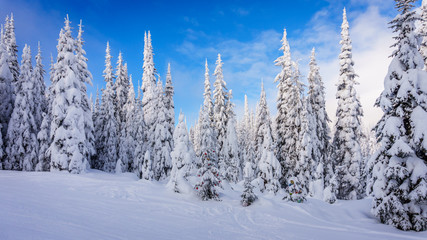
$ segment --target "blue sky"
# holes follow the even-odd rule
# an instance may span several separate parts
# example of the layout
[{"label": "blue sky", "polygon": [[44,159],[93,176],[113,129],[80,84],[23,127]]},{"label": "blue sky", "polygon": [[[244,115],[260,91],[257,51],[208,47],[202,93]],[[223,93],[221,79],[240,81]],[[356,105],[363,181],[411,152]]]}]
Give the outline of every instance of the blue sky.
[{"label": "blue sky", "polygon": [[353,42],[355,69],[360,76],[358,89],[365,112],[365,124],[371,127],[378,119],[381,112],[372,107],[375,99],[381,91],[383,79],[387,71],[393,36],[387,24],[396,14],[393,1],[375,0],[331,0],[317,1],[309,0],[287,1],[140,1],[81,0],[73,1],[48,1],[0,0],[0,19],[13,12],[14,14],[19,55],[25,43],[30,44],[35,53],[38,40],[41,44],[45,65],[48,69],[50,53],[56,56],[56,41],[65,16],[69,14],[76,36],[77,24],[83,19],[85,47],[89,61],[88,66],[93,75],[93,86],[88,89],[91,94],[105,85],[102,76],[104,61],[106,42],[110,42],[114,64],[120,50],[128,64],[135,86],[142,76],[143,42],[144,31],[151,30],[155,65],[163,80],[166,73],[167,63],[171,63],[173,81],[175,88],[175,104],[177,115],[181,108],[191,124],[197,117],[202,98],[204,73],[204,61],[207,57],[212,74],[217,54],[221,53],[224,64],[224,77],[228,87],[233,91],[238,116],[242,114],[244,94],[248,95],[250,107],[254,109],[259,96],[261,78],[266,87],[270,110],[275,115],[276,88],[273,79],[280,70],[273,62],[281,53],[279,49],[283,28],[287,28],[293,60],[300,60],[302,73],[306,76],[311,48],[316,47],[318,60],[327,91],[327,106],[330,117],[334,118],[336,105],[334,85],[338,78],[338,60],[342,8],[347,8]]}]

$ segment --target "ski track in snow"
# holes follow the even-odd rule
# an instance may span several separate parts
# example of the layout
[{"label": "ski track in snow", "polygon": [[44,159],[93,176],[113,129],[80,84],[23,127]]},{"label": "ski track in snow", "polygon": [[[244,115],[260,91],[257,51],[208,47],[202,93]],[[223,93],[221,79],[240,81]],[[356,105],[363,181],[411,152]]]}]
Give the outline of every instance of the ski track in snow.
[{"label": "ski track in snow", "polygon": [[222,184],[224,189],[220,189],[222,201],[201,201],[193,194],[177,194],[167,189],[164,182],[152,182],[138,179],[132,174],[115,175],[93,170],[85,174],[77,175],[56,172],[49,173],[0,171],[0,240],[15,239],[294,239],[347,239],[384,239],[389,240],[416,239],[427,239],[427,232],[404,232],[380,223],[370,213],[371,199],[355,201],[340,201],[332,205],[310,198],[303,204],[284,202],[280,193],[276,196],[256,192],[259,198],[252,206],[244,208],[240,204],[241,185]]}]

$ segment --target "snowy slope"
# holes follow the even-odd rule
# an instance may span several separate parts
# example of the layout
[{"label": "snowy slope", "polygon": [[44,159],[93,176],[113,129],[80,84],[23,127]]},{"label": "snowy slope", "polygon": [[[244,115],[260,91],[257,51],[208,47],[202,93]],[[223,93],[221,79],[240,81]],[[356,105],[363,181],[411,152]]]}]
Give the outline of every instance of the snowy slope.
[{"label": "snowy slope", "polygon": [[279,196],[265,195],[258,194],[259,200],[252,206],[245,208],[240,206],[241,185],[235,186],[236,191],[231,190],[231,186],[225,186],[221,193],[222,202],[209,201],[204,203],[191,195],[183,195],[170,192],[163,183],[139,180],[132,174],[116,175],[95,171],[80,175],[57,173],[0,171],[0,239],[124,239],[228,239],[359,239],[427,239],[427,232],[402,232],[390,226],[380,224],[369,212],[371,199],[356,201],[340,201],[332,205],[313,199],[304,204],[283,202]]}]

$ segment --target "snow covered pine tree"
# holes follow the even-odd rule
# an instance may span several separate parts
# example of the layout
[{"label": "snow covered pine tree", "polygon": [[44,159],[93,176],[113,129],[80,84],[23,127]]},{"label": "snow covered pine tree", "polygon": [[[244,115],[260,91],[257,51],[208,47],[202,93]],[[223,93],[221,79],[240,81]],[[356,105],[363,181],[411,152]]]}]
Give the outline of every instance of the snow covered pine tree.
[{"label": "snow covered pine tree", "polygon": [[363,159],[359,142],[362,136],[361,125],[361,119],[363,112],[355,87],[357,83],[355,79],[357,76],[354,71],[353,66],[351,40],[349,34],[349,26],[346,15],[346,11],[344,8],[343,13],[343,19],[341,35],[342,39],[339,43],[342,45],[339,57],[340,61],[340,74],[336,96],[338,103],[336,114],[335,134],[333,140],[332,146],[333,150],[332,158],[335,166],[335,172],[338,183],[338,199],[354,200],[359,198],[358,193],[360,177],[360,165]]},{"label": "snow covered pine tree", "polygon": [[116,117],[115,111],[113,81],[114,76],[113,75],[111,62],[110,47],[107,41],[105,62],[104,77],[106,84],[106,88],[102,92],[102,100],[99,118],[99,131],[97,134],[97,155],[98,155],[95,167],[107,172],[115,172],[118,157],[119,123]]},{"label": "snow covered pine tree", "polygon": [[119,157],[117,162],[116,169],[116,173],[127,172],[133,172],[134,156],[137,142],[136,135],[138,126],[137,117],[138,110],[136,106],[136,102],[134,88],[131,76],[127,79],[128,83],[127,100],[123,107],[124,112],[126,121],[122,121],[120,137]]},{"label": "snow covered pine tree", "polygon": [[231,101],[232,97],[232,91],[230,90],[228,94],[229,99],[226,106],[226,111],[228,116],[227,127],[227,133],[224,144],[224,151],[226,159],[226,166],[224,178],[229,182],[237,183],[241,179],[240,156],[240,148],[238,144],[237,134],[236,129],[236,123],[234,111],[234,105]]},{"label": "snow covered pine tree", "polygon": [[38,147],[37,134],[38,128],[36,124],[35,113],[35,105],[37,96],[34,95],[36,88],[33,76],[33,72],[31,60],[31,52],[29,46],[25,45],[22,56],[21,67],[21,72],[15,85],[15,90],[16,96],[14,104],[14,109],[9,124],[7,135],[7,141],[6,148],[7,158],[5,162],[5,169],[15,170],[34,171],[35,165],[37,164],[38,154]]},{"label": "snow covered pine tree", "polygon": [[254,174],[252,165],[250,161],[247,161],[244,170],[244,190],[241,196],[242,198],[241,202],[242,206],[246,207],[251,205],[257,198],[257,197],[253,192],[253,185],[251,184]]},{"label": "snow covered pine tree", "polygon": [[424,68],[423,58],[419,51],[419,36],[415,32],[415,22],[419,17],[415,11],[411,11],[415,0],[396,0],[396,6],[400,13],[391,23],[393,30],[398,34],[395,38],[397,42],[392,46],[398,48],[392,53],[393,58],[384,81],[384,89],[376,102],[376,106],[380,107],[384,113],[381,119],[375,127],[377,136],[381,143],[381,148],[370,158],[374,161],[373,176],[368,187],[374,196],[372,212],[382,222],[403,230],[423,231],[427,229],[427,209],[426,205],[427,197],[427,128],[425,122],[427,118],[427,74]]},{"label": "snow covered pine tree", "polygon": [[220,173],[220,177],[224,179],[226,174],[227,167],[228,155],[225,151],[225,143],[227,135],[227,124],[228,118],[226,110],[226,106],[228,101],[228,97],[227,93],[226,82],[224,81],[223,70],[222,68],[223,64],[220,53],[218,56],[216,63],[216,67],[214,73],[216,79],[213,85],[214,87],[213,95],[214,103],[213,116],[214,120],[214,124],[216,128],[218,147],[218,165]]},{"label": "snow covered pine tree", "polygon": [[[16,45],[16,41],[15,30],[13,14],[11,14],[11,17],[6,17],[5,25],[4,30],[5,28],[3,39],[4,44],[5,44],[9,57],[8,58],[9,62],[8,60],[9,67],[13,77],[12,82],[13,91],[14,91],[15,85],[18,80],[19,74],[19,70],[20,70],[18,62],[18,46]],[[13,92],[12,97],[14,100],[14,94]]]},{"label": "snow covered pine tree", "polygon": [[214,124],[212,116],[213,116],[213,111],[211,99],[210,87],[209,80],[205,78],[205,84],[203,111],[201,111],[200,121],[200,155],[202,164],[197,173],[197,177],[201,178],[198,183],[194,187],[197,191],[198,196],[203,200],[215,199],[220,202],[219,195],[216,190],[216,186],[220,187],[219,172],[217,167],[218,161],[218,148]]},{"label": "snow covered pine tree", "polygon": [[221,187],[219,177],[219,173],[216,162],[217,162],[217,155],[214,150],[205,148],[203,153],[201,157],[202,161],[202,167],[198,171],[196,176],[201,178],[194,188],[196,189],[198,195],[201,199],[205,201],[211,199],[215,200],[220,201],[219,195],[215,187]]},{"label": "snow covered pine tree", "polygon": [[[310,187],[310,195],[323,200],[323,189],[330,184],[325,180],[328,164],[328,154],[330,134],[329,123],[330,121],[326,111],[325,100],[325,91],[324,86],[315,57],[315,50],[313,47],[310,63],[310,71],[308,75],[309,88],[308,91],[308,104],[311,109],[312,121],[312,125],[314,133],[312,146],[313,150],[312,169],[312,183]],[[329,166],[333,167],[330,163]]]},{"label": "snow covered pine tree", "polygon": [[[52,114],[51,115],[52,110],[51,106],[52,106],[52,94],[53,85],[51,84],[47,90],[46,103],[46,112],[42,115],[43,117],[39,133],[38,131],[37,137],[39,144],[39,152],[38,161],[35,171],[49,171],[50,167],[50,160],[48,150],[50,146],[51,141],[50,134],[50,130]],[[50,75],[50,82],[52,83],[54,75],[54,64],[53,57],[51,54]]]},{"label": "snow covered pine tree", "polygon": [[[3,145],[4,147],[6,142],[5,142],[7,131],[8,126],[13,109],[13,88],[12,84],[13,76],[9,68],[8,61],[9,63],[9,55],[7,51],[6,44],[4,43],[3,34],[2,34],[0,42],[0,121],[1,129],[0,134],[2,135]],[[0,163],[2,162],[3,158],[0,158]],[[4,169],[4,165],[2,168]]]},{"label": "snow covered pine tree", "polygon": [[191,143],[189,139],[188,133],[186,125],[184,121],[184,115],[180,112],[179,118],[179,122],[174,132],[174,141],[175,145],[173,150],[171,153],[172,161],[172,165],[171,176],[167,186],[177,193],[188,192],[188,189],[191,189],[187,177],[194,175],[196,169],[196,165],[197,159]]},{"label": "snow covered pine tree", "polygon": [[86,136],[84,126],[84,110],[82,104],[82,100],[81,83],[79,76],[76,56],[74,53],[74,40],[71,35],[71,31],[70,22],[67,15],[65,22],[65,27],[61,30],[57,48],[58,52],[57,61],[55,64],[54,76],[52,84],[52,121],[51,130],[52,142],[49,149],[51,162],[51,170],[65,170],[74,173],[81,173],[87,169],[89,159],[87,159],[88,153],[86,142]]},{"label": "snow covered pine tree", "polygon": [[274,153],[271,121],[266,99],[266,96],[263,83],[261,87],[261,92],[260,99],[257,106],[256,120],[255,129],[255,145],[257,162],[258,166],[257,179],[259,187],[262,192],[266,191],[274,194],[280,189],[280,185],[279,180],[281,176],[281,166]]},{"label": "snow covered pine tree", "polygon": [[77,60],[78,77],[80,81],[81,101],[81,105],[83,112],[84,116],[84,120],[85,141],[84,143],[87,150],[85,157],[90,160],[95,156],[96,152],[95,146],[94,127],[91,106],[92,102],[89,98],[87,94],[87,88],[86,84],[92,85],[92,75],[89,70],[87,64],[86,52],[83,48],[84,42],[82,37],[83,29],[82,20],[80,20],[79,27],[78,35],[75,42],[75,52]]}]

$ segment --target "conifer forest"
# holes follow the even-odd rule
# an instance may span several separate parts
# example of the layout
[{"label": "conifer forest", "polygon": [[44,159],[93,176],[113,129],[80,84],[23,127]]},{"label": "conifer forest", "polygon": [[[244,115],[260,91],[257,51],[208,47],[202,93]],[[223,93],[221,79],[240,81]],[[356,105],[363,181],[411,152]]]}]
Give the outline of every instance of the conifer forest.
[{"label": "conifer forest", "polygon": [[[0,192],[0,239],[308,239],[427,239],[427,71],[427,1],[395,0],[395,17],[388,22],[393,32],[391,62],[383,79],[374,79],[384,83],[381,93],[372,105],[381,110],[380,120],[370,129],[363,123],[364,111],[358,90],[359,79],[352,40],[348,18],[352,12],[343,8],[338,60],[339,66],[338,79],[333,79],[335,92],[325,92],[325,81],[317,57],[317,46],[313,45],[308,65],[302,65],[294,51],[285,22],[281,31],[280,49],[276,49],[276,60],[266,64],[275,65],[275,79],[260,79],[257,104],[252,106],[245,94],[240,105],[227,85],[229,78],[223,68],[228,64],[220,51],[213,60],[209,55],[199,65],[204,74],[199,80],[201,102],[197,121],[189,122],[174,98],[177,90],[174,86],[180,79],[174,76],[174,64],[169,62],[165,76],[160,77],[155,64],[157,52],[154,31],[145,30],[138,65],[143,71],[142,76],[130,73],[124,51],[113,57],[114,43],[101,39],[105,44],[105,61],[102,76],[92,74],[86,50],[84,19],[76,23],[66,14],[57,39],[56,52],[51,55],[42,51],[43,44],[18,46],[15,22],[17,16],[10,13],[2,24],[0,46]],[[329,116],[325,102],[329,94],[336,99],[335,116]],[[104,83],[93,95],[89,91],[94,79],[103,79]],[[274,82],[276,87],[274,96],[263,86]],[[268,100],[274,99],[274,110]],[[302,74],[300,69],[307,69],[307,74]]]}]

